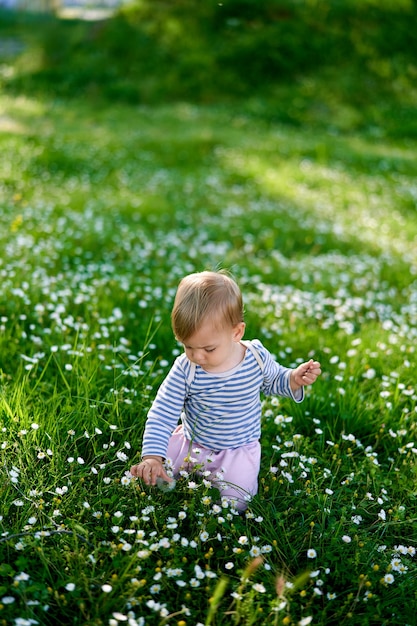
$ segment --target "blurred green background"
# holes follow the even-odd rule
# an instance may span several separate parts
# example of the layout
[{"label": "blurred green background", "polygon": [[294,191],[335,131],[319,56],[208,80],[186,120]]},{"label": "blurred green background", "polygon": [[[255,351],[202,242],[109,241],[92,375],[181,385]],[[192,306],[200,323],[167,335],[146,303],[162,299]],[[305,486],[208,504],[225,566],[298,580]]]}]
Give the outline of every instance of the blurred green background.
[{"label": "blurred green background", "polygon": [[[408,135],[417,133],[416,101],[417,51],[416,31],[417,3],[412,0],[225,0],[169,0],[139,0],[125,3],[109,18],[100,20],[62,19],[53,14],[0,10],[0,87],[11,94],[26,93],[65,98],[83,97],[88,99],[134,104],[166,103],[181,100],[195,103],[232,102],[242,98],[256,103],[255,110],[278,121],[299,125],[306,122],[319,123],[334,118],[337,124],[358,130],[373,124],[386,126],[389,134],[402,135],[406,126]],[[8,61],[8,55],[14,57],[13,66]]]}]

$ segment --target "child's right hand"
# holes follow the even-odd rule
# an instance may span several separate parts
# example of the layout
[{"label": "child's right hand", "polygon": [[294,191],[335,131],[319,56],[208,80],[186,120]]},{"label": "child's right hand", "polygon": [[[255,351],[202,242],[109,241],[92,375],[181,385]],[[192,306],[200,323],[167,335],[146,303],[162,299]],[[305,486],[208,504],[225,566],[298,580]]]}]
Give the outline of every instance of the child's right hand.
[{"label": "child's right hand", "polygon": [[158,478],[160,478],[169,483],[173,480],[165,471],[162,463],[162,458],[152,457],[145,457],[140,463],[131,467],[130,472],[132,475],[141,479],[148,485],[155,486]]}]

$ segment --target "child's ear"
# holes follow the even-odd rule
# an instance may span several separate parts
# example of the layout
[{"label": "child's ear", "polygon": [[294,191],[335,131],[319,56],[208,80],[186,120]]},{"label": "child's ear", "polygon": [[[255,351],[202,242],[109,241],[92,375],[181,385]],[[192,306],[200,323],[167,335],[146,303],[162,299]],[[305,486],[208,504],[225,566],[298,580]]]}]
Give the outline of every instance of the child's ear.
[{"label": "child's ear", "polygon": [[234,327],[233,332],[233,339],[235,342],[239,342],[242,338],[244,336],[245,328],[245,324],[244,322],[240,322]]}]

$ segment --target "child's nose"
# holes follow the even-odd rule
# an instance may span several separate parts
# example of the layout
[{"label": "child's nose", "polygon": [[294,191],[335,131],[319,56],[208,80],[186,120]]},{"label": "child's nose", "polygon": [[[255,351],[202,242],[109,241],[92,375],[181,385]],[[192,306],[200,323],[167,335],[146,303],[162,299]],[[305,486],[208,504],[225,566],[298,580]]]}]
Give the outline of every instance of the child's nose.
[{"label": "child's nose", "polygon": [[203,362],[205,354],[203,350],[194,350],[193,353],[193,357],[196,362]]}]

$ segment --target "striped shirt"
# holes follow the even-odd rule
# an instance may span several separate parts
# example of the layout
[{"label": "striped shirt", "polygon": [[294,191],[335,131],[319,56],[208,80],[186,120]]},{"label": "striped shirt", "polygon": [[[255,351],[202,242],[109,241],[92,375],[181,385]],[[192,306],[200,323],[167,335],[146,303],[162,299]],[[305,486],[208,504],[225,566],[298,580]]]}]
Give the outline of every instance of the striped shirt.
[{"label": "striped shirt", "polygon": [[234,368],[225,372],[208,372],[196,364],[192,383],[188,382],[191,366],[189,359],[183,354],[176,359],[170,371],[158,390],[156,397],[149,411],[143,437],[142,456],[151,455],[158,455],[165,458],[170,436],[181,418],[185,437],[196,444],[214,451],[239,447],[260,439],[261,426],[261,391],[265,396],[276,395],[292,398],[295,402],[301,402],[304,398],[303,387],[294,393],[290,387],[290,374],[292,370],[278,364],[258,339],[252,342],[263,364],[262,370],[251,350],[247,349],[243,360]]}]

